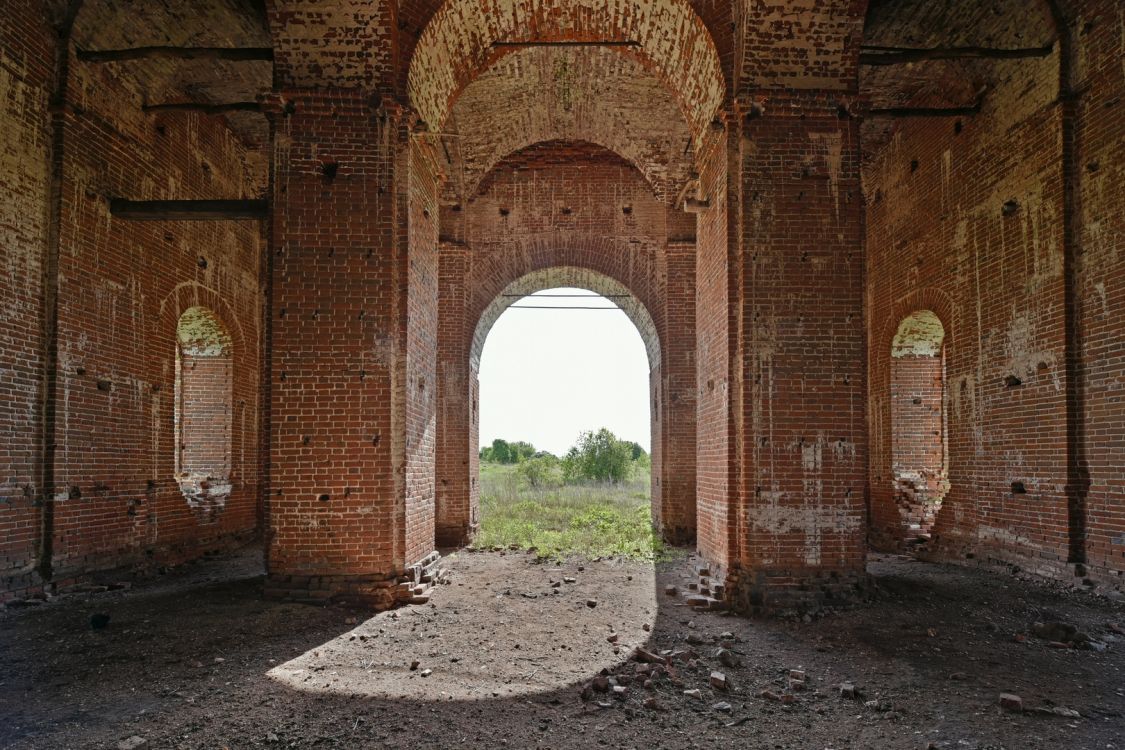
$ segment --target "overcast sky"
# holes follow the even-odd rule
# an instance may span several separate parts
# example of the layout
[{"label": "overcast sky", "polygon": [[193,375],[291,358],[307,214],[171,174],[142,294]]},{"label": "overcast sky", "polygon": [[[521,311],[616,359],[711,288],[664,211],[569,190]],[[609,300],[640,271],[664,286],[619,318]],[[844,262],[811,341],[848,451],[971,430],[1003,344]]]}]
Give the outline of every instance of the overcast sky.
[{"label": "overcast sky", "polygon": [[[480,363],[480,444],[485,447],[496,438],[529,441],[539,449],[562,455],[575,441],[581,431],[607,427],[620,438],[631,440],[650,450],[649,380],[647,354],[639,332],[622,311],[507,309],[497,320],[486,339]],[[551,289],[517,301],[514,305],[615,307],[611,301],[581,289]],[[592,295],[581,299],[543,297],[549,294],[573,294]]]}]

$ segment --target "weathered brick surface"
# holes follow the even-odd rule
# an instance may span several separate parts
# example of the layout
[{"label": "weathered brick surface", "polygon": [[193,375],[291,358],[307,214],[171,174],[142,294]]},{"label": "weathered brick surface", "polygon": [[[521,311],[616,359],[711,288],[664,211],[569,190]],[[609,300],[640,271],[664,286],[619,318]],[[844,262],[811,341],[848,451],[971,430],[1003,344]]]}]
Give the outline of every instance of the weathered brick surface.
[{"label": "weathered brick surface", "polygon": [[[802,608],[862,585],[864,544],[899,549],[909,532],[894,486],[920,464],[925,493],[946,492],[929,552],[945,559],[1011,563],[1042,574],[1120,584],[1125,562],[1124,250],[1125,142],[1125,9],[1107,0],[960,2],[832,0],[611,2],[604,0],[321,2],[142,4],[88,0],[75,23],[71,44],[94,48],[148,44],[274,46],[275,62],[144,60],[100,65],[55,55],[62,5],[16,0],[0,19],[0,240],[5,268],[0,293],[0,591],[15,592],[112,566],[186,559],[207,548],[266,531],[272,594],[316,600],[339,596],[391,604],[399,581],[441,541],[462,543],[478,524],[476,355],[505,291],[564,283],[632,293],[623,303],[651,352],[655,520],[672,539],[695,539],[741,610]],[[133,222],[110,216],[107,199],[254,198],[266,192],[268,163],[271,221]],[[860,66],[859,46],[1044,48],[1023,59],[926,60],[908,65]],[[229,357],[184,356],[176,389],[177,320],[191,307],[207,307],[230,333]],[[900,322],[928,310],[944,328],[943,356],[890,356]],[[144,113],[143,103],[264,99],[271,114]],[[229,495],[185,498],[176,468],[229,480]],[[866,110],[979,105],[979,114],[956,117],[865,117]],[[636,42],[635,46],[532,47],[494,42]]]},{"label": "weathered brick surface", "polygon": [[739,137],[740,186],[733,202],[742,217],[735,246],[739,253],[732,305],[739,311],[732,397],[741,506],[734,522],[737,570],[732,594],[752,608],[781,609],[836,595],[863,577],[865,460],[867,445],[864,411],[862,268],[863,254],[857,123],[836,113],[833,96],[812,92],[780,103],[776,97],[764,116],[743,121],[731,137]]},{"label": "weathered brick surface", "polygon": [[1088,474],[1083,521],[1086,563],[1098,577],[1120,586],[1125,570],[1125,442],[1125,341],[1122,312],[1125,308],[1125,138],[1125,70],[1120,63],[1125,49],[1125,8],[1118,3],[1078,0],[1064,4],[1072,47],[1073,77],[1071,87],[1080,93],[1073,109],[1075,152],[1070,178],[1074,181],[1077,205],[1072,241],[1077,247],[1075,298],[1078,306],[1078,376],[1082,393],[1078,413],[1080,459]]},{"label": "weathered brick surface", "polygon": [[[872,537],[877,544],[892,546],[903,534],[891,497],[891,444],[895,435],[888,400],[891,335],[901,319],[918,310],[933,310],[946,328],[949,470],[950,488],[936,525],[940,556],[1011,562],[1039,573],[1073,579],[1068,562],[1086,562],[1103,574],[1121,570],[1120,434],[1123,416],[1116,395],[1122,376],[1120,315],[1113,315],[1111,297],[1120,291],[1121,217],[1121,183],[1122,127],[1116,103],[1123,89],[1119,61],[1121,11],[1100,3],[1063,4],[1070,30],[1052,54],[1041,59],[987,62],[994,83],[979,115],[970,118],[904,121],[895,127],[884,150],[868,165],[864,181],[868,208]],[[1043,41],[1052,21],[1047,4],[1035,4],[1021,37],[1005,40],[996,15],[967,7],[946,27],[962,41],[991,30],[994,42],[1034,44]],[[1076,324],[1067,323],[1068,283],[1075,283]],[[1060,95],[1059,80],[1079,93],[1074,105]],[[1066,138],[1077,139],[1077,158],[1068,166]],[[1071,345],[1076,349],[1073,369],[1066,360]],[[1074,512],[1075,494],[1081,494],[1084,505]]]},{"label": "weathered brick surface", "polygon": [[[44,406],[45,391],[37,389],[32,402],[18,406],[28,424],[20,430],[42,450],[41,440],[53,446],[49,488],[25,467],[6,473],[29,491],[24,503],[47,504],[53,512],[44,525],[36,524],[37,541],[56,580],[107,567],[185,559],[224,541],[253,534],[257,526],[258,273],[260,237],[255,223],[193,224],[124,221],[110,217],[107,201],[113,196],[137,199],[244,196],[256,189],[243,161],[244,149],[221,121],[189,115],[157,116],[142,114],[137,86],[102,67],[72,63],[53,145],[58,160],[58,205],[39,197],[37,210],[18,210],[57,227],[57,270],[42,261],[54,252],[45,224],[5,248],[5,259],[40,265],[22,281],[35,283],[36,305],[23,305],[13,330],[28,327],[28,342],[45,351],[39,332],[49,325],[40,306],[44,289],[55,289],[58,299],[57,336],[56,396]],[[183,311],[197,304],[211,308],[231,326],[233,342],[233,423],[230,431],[232,492],[220,512],[202,514],[183,497],[175,473],[174,397],[176,322]],[[51,75],[40,66],[54,59],[36,6],[29,4],[25,15],[5,18],[4,58],[39,45],[34,58],[16,58],[3,69],[34,73],[38,83],[5,100],[5,134],[9,122],[17,125],[12,138],[44,138],[27,127],[46,104],[30,99],[32,91],[44,92]],[[29,518],[25,511],[2,536],[20,546],[4,571],[18,576],[33,563],[25,538]],[[28,150],[19,159],[32,174],[47,175],[45,142]],[[24,345],[5,345],[4,356],[18,354]],[[45,358],[40,358],[36,382],[44,382]],[[54,426],[50,435],[35,434],[44,423]],[[35,187],[28,182],[26,195],[36,201]]]},{"label": "weathered brick surface", "polygon": [[51,135],[47,105],[53,85],[54,35],[34,1],[13,3],[0,18],[0,163],[0,246],[5,268],[0,277],[0,576],[9,583],[1,588],[22,588],[37,582],[34,573],[40,533],[43,360],[43,289]]},{"label": "weathered brick surface", "polygon": [[437,269],[434,188],[418,146],[411,146],[408,115],[393,105],[375,107],[368,97],[345,91],[292,94],[298,111],[280,122],[274,218],[271,462],[269,497],[270,575],[324,576],[335,582],[327,590],[347,590],[349,580],[402,572],[433,548],[434,363]]},{"label": "weathered brick surface", "polygon": [[439,369],[441,375],[439,400],[438,523],[442,541],[457,541],[470,533],[479,512],[476,466],[478,406],[475,395],[480,351],[492,323],[514,299],[501,295],[528,294],[550,287],[576,286],[607,294],[631,294],[637,301],[617,300],[638,326],[649,350],[653,400],[653,500],[656,519],[669,538],[690,539],[694,533],[694,430],[681,424],[693,422],[693,294],[690,246],[680,242],[673,251],[680,276],[670,286],[668,272],[669,211],[634,165],[593,144],[550,142],[509,155],[482,181],[480,192],[467,204],[446,212],[443,227],[458,238],[443,245]]}]

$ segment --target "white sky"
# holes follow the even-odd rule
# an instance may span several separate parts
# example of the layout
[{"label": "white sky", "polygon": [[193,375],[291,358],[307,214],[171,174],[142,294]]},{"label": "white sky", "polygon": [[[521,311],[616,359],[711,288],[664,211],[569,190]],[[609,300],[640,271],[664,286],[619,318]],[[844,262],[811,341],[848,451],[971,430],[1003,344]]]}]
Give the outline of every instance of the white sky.
[{"label": "white sky", "polygon": [[[646,350],[639,333],[623,311],[510,309],[498,317],[485,342],[480,363],[480,446],[489,445],[493,439],[526,440],[538,448],[561,456],[576,440],[580,432],[606,427],[620,438],[634,441],[650,451],[649,370]],[[539,296],[549,294],[594,294],[583,289],[550,289],[516,301],[515,305],[612,307],[613,303],[604,297],[550,298]]]}]

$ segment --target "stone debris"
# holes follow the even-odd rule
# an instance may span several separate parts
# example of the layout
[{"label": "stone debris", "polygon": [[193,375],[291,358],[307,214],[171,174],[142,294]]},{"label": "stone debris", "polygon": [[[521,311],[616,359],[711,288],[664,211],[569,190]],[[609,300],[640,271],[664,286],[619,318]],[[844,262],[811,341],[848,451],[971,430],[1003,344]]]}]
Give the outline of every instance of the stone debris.
[{"label": "stone debris", "polygon": [[728,691],[730,688],[730,683],[726,675],[722,672],[716,671],[712,671],[709,678],[709,682],[712,688],[722,691]]},{"label": "stone debris", "polygon": [[1013,712],[1022,712],[1023,708],[1022,699],[1018,695],[1010,693],[1001,693],[999,696],[999,705],[1003,710]]},{"label": "stone debris", "polygon": [[133,735],[117,743],[117,750],[140,750],[149,747],[148,740],[138,735]]}]

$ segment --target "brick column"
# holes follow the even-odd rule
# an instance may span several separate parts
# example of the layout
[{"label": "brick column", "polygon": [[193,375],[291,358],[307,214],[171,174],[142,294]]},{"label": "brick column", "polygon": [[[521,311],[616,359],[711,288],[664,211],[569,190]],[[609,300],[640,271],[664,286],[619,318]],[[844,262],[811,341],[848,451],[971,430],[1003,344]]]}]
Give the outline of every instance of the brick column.
[{"label": "brick column", "polygon": [[436,534],[438,546],[447,547],[462,546],[468,542],[476,529],[476,513],[472,511],[473,484],[477,474],[471,463],[477,452],[470,445],[476,432],[475,371],[471,372],[466,343],[468,339],[465,317],[466,308],[465,287],[468,268],[467,248],[461,243],[443,243],[440,248],[439,263],[438,396],[437,434],[438,440],[436,480]]},{"label": "brick column", "polygon": [[407,115],[394,105],[377,106],[358,93],[332,91],[288,96],[296,111],[278,122],[276,142],[272,281],[270,486],[268,496],[270,594],[315,599],[346,597],[385,606],[392,603],[401,578],[433,549],[434,351],[436,336],[436,248],[434,183],[417,145],[411,145]]},{"label": "brick column", "polygon": [[[653,415],[653,459],[660,450],[660,471],[653,474],[660,479],[660,519],[663,537],[673,544],[692,544],[696,537],[696,440],[695,281],[696,247],[694,243],[671,243],[666,247],[667,279],[664,303],[665,335],[659,392],[660,405]],[[658,488],[653,487],[654,499]]]},{"label": "brick column", "polygon": [[728,583],[735,606],[744,611],[814,609],[828,599],[848,594],[864,582],[864,505],[866,454],[864,371],[862,203],[859,178],[858,122],[838,116],[832,96],[794,95],[790,101],[771,99],[768,113],[755,119],[731,118],[730,136],[736,143],[729,207],[736,217],[732,310],[736,335],[731,363],[735,384],[731,396],[739,499]]}]

